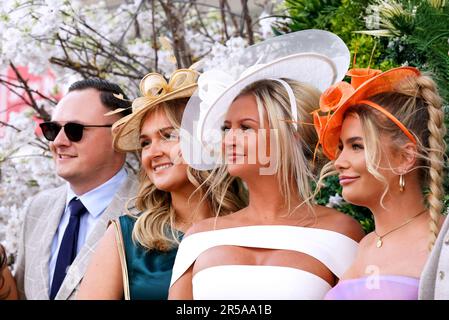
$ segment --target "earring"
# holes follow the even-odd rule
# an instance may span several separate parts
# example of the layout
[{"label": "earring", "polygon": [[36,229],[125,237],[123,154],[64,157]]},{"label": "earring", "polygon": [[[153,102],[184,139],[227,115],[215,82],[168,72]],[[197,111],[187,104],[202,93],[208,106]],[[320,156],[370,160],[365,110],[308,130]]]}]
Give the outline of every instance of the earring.
[{"label": "earring", "polygon": [[399,181],[399,188],[400,192],[403,192],[405,188],[405,179],[403,174],[400,174]]}]

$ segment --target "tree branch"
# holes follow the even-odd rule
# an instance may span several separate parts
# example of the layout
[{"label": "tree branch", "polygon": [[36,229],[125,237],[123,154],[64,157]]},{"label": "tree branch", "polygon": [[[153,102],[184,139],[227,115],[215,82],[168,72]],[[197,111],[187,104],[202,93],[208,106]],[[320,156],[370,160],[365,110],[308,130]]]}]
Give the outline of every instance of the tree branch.
[{"label": "tree branch", "polygon": [[204,23],[203,19],[201,18],[201,14],[197,5],[197,4],[196,0],[194,3],[195,10],[197,14],[198,20],[202,29],[205,31],[204,35],[213,42],[215,41],[208,31],[207,28]]},{"label": "tree branch", "polygon": [[51,118],[49,114],[48,114],[44,108],[39,107],[39,106],[33,96],[33,91],[35,91],[28,86],[28,81],[23,78],[19,71],[16,67],[12,62],[10,62],[10,66],[13,70],[19,82],[23,84],[23,90],[24,88],[26,94],[29,98],[30,99],[29,104],[34,109],[37,111],[41,118],[46,120]]},{"label": "tree branch", "polygon": [[227,29],[226,19],[225,8],[225,3],[228,1],[224,0],[220,0],[219,2],[220,8],[220,14],[223,25],[223,31],[224,37],[226,41],[229,39],[229,35]]},{"label": "tree branch", "polygon": [[151,4],[152,24],[152,29],[153,37],[152,42],[153,42],[152,46],[154,51],[154,57],[155,69],[154,67],[155,72],[159,72],[158,69],[158,49],[159,49],[157,41],[157,35],[155,23],[155,0],[151,0]]},{"label": "tree branch", "polygon": [[[16,84],[10,81],[1,78],[2,76],[0,75],[0,84],[2,84],[8,87],[8,89],[24,101],[24,103],[29,104],[27,100],[22,98],[22,96],[23,95],[11,88],[12,87],[20,89],[24,89],[23,85]],[[45,95],[38,91],[33,89],[29,90],[34,94],[35,94],[51,103],[52,105],[56,105],[58,102],[57,100]]]},{"label": "tree branch", "polygon": [[192,63],[192,59],[189,47],[185,39],[185,34],[183,17],[180,13],[170,1],[164,2],[163,0],[159,0],[160,3],[166,15],[167,19],[168,28],[172,34],[173,38],[173,46],[174,54],[176,58],[178,68],[188,68]]},{"label": "tree branch", "polygon": [[233,13],[227,0],[225,2],[225,3],[228,12],[232,22],[233,22],[233,27],[234,25],[235,30],[238,30],[238,24],[236,19],[235,18],[234,13]]},{"label": "tree branch", "polygon": [[248,4],[248,0],[241,0],[242,10],[241,24],[240,33],[243,38],[243,33],[245,23],[248,37],[248,41],[249,45],[255,44],[254,43],[254,36],[252,26],[251,17],[249,14]]},{"label": "tree branch", "polygon": [[13,128],[14,129],[18,132],[20,132],[22,131],[18,128],[8,123],[1,121],[0,120],[0,125],[7,127]]}]

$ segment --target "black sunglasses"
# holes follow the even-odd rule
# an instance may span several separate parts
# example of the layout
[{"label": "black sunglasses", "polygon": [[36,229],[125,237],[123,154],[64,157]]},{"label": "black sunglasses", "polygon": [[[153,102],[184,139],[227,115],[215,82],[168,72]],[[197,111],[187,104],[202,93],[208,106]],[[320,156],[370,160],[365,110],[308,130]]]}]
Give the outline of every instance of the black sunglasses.
[{"label": "black sunglasses", "polygon": [[65,134],[70,141],[75,142],[79,142],[83,136],[83,132],[84,128],[89,127],[112,127],[112,124],[104,125],[86,125],[73,122],[67,122],[66,124],[62,125],[56,122],[44,122],[39,124],[45,138],[50,141],[54,141],[62,128],[64,128]]}]

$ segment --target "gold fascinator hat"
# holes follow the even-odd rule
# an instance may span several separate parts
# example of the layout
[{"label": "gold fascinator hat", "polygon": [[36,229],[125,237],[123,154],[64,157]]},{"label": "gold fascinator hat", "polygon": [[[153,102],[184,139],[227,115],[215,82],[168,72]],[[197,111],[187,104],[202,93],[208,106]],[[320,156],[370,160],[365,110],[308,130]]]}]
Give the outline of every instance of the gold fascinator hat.
[{"label": "gold fascinator hat", "polygon": [[[132,152],[140,149],[140,145],[139,140],[141,124],[147,112],[157,105],[163,102],[183,98],[190,98],[195,91],[197,87],[198,72],[192,69],[177,69],[170,77],[168,81],[159,73],[149,73],[140,81],[140,91],[142,96],[135,99],[132,104],[132,113],[122,118],[113,124],[112,130],[113,134],[113,145],[115,149],[120,152]],[[109,115],[121,112],[124,109],[118,109],[106,114]]]}]

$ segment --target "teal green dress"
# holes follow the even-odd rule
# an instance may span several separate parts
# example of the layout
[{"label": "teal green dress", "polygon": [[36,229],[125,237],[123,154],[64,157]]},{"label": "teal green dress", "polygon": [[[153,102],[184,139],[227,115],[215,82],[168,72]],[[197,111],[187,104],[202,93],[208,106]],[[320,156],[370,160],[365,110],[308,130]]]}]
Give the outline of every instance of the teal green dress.
[{"label": "teal green dress", "polygon": [[[132,231],[136,220],[128,216],[121,216],[119,218],[126,258],[128,273],[130,300],[167,300],[169,287],[172,274],[172,270],[177,252],[177,247],[167,252],[153,250],[149,250],[132,241]],[[178,232],[180,241],[183,233]]]}]

